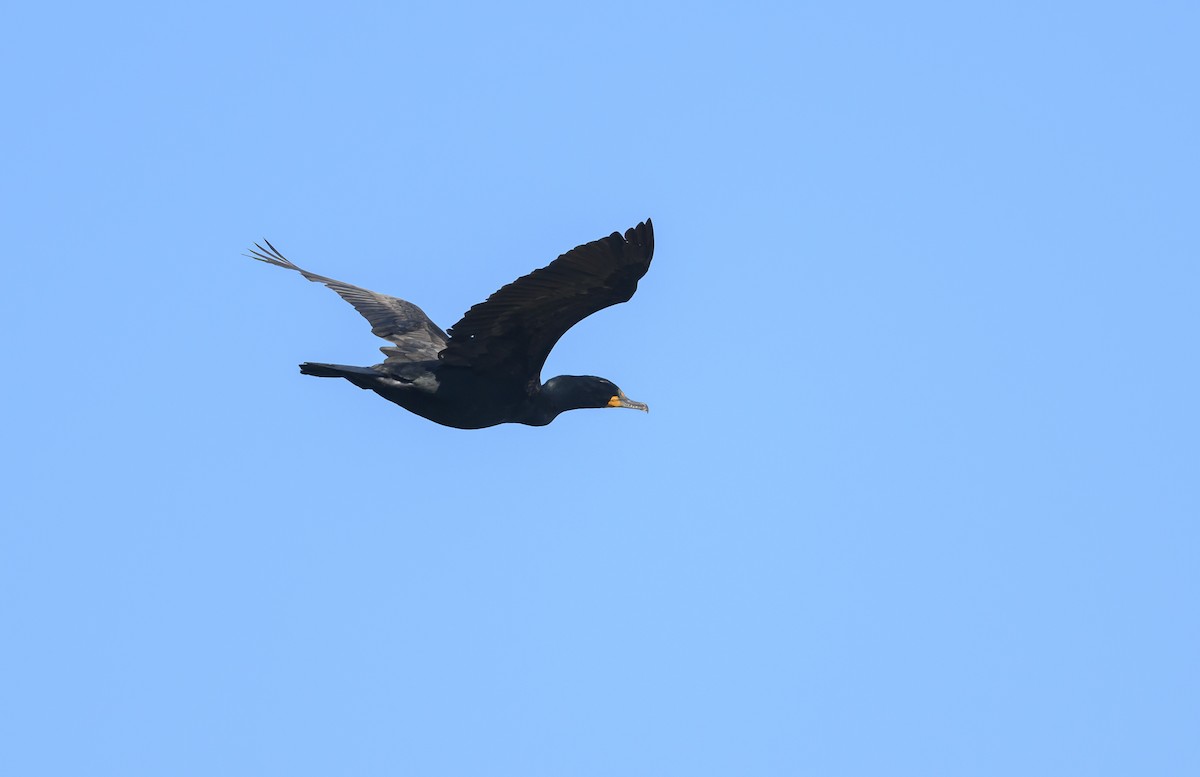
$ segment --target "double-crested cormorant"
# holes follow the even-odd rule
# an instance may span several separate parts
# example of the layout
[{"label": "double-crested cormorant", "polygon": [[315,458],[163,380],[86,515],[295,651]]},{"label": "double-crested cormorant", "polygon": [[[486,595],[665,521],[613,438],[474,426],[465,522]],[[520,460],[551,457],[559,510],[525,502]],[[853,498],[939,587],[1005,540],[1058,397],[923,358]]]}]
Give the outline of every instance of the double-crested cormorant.
[{"label": "double-crested cormorant", "polygon": [[544,267],[514,281],[473,307],[446,333],[412,303],[308,272],[288,260],[267,241],[247,256],[298,272],[310,281],[323,283],[356,308],[371,324],[373,333],[393,344],[380,349],[387,357],[381,364],[365,367],[306,362],[300,365],[301,374],[343,378],[436,423],[467,430],[507,423],[545,426],[563,411],[584,408],[625,407],[648,411],[647,405],[630,400],[613,382],[595,376],[559,376],[542,383],[540,373],[552,348],[567,330],[594,312],[631,299],[653,256],[653,223],[648,219],[634,228],[576,247]]}]

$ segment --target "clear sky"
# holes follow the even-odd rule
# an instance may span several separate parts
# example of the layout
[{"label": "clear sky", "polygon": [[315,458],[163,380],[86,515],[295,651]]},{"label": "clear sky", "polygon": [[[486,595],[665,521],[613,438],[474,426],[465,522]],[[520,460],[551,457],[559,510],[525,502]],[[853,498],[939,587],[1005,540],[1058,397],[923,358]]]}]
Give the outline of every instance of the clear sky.
[{"label": "clear sky", "polygon": [[[508,775],[557,777],[787,775],[1200,775],[1200,325],[1199,11],[1194,3],[446,3],[21,4],[3,12],[0,238],[4,253],[3,508],[0,520],[0,762],[6,775],[107,776]],[[632,301],[592,317],[562,339],[544,373],[605,375],[653,411],[573,411],[546,428],[509,426],[469,433],[437,426],[341,381],[301,377],[301,360],[374,364],[382,341],[330,291],[240,255],[264,236],[304,268],[413,300],[445,327],[498,287],[574,246],[649,218],[657,225],[655,263]]]}]

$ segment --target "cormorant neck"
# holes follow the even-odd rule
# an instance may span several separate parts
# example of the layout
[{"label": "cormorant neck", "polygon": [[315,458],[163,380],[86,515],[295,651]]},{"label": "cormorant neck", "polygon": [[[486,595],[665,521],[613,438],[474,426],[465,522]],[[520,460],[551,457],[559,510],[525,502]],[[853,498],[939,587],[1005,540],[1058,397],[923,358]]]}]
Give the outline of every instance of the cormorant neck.
[{"label": "cormorant neck", "polygon": [[555,406],[551,397],[547,396],[543,391],[539,391],[527,402],[521,419],[521,423],[534,426],[544,426],[553,421],[563,410]]},{"label": "cormorant neck", "polygon": [[593,407],[597,406],[592,399],[585,394],[583,389],[592,379],[573,376],[558,376],[545,382],[527,404],[522,423],[529,425],[540,426],[548,424],[564,411]]}]

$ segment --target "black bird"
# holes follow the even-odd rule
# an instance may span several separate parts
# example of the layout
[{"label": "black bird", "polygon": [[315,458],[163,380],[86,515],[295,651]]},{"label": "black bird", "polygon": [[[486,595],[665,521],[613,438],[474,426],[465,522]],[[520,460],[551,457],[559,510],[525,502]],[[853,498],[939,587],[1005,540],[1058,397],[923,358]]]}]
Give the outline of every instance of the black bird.
[{"label": "black bird", "polygon": [[631,400],[611,381],[595,376],[559,376],[542,383],[541,370],[552,348],[567,330],[592,313],[630,299],[650,265],[654,249],[652,222],[648,219],[634,228],[576,247],[547,265],[505,286],[469,310],[446,334],[415,304],[305,271],[285,258],[269,241],[246,254],[252,258],[296,271],[310,281],[323,283],[352,305],[371,323],[373,333],[393,344],[381,349],[387,358],[378,365],[363,367],[307,362],[300,365],[301,374],[343,378],[436,423],[466,430],[506,423],[544,426],[564,411],[583,408],[624,407],[648,411],[647,405]]}]

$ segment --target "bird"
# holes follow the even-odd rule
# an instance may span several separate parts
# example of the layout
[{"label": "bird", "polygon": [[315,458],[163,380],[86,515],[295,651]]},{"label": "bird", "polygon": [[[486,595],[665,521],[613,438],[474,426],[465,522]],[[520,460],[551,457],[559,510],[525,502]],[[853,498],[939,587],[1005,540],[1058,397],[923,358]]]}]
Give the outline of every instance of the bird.
[{"label": "bird", "polygon": [[651,263],[654,249],[653,221],[648,219],[627,230],[573,248],[547,265],[511,282],[468,310],[448,331],[440,328],[416,304],[306,271],[284,257],[268,240],[255,244],[245,256],[297,272],[309,281],[324,284],[352,306],[371,324],[371,332],[391,344],[381,347],[385,361],[368,367],[312,362],[300,363],[300,373],[309,376],[343,378],[361,389],[369,390],[417,415],[441,425],[462,429],[479,429],[509,423],[544,427],[565,411],[587,408],[629,408],[648,412],[648,405],[631,400],[613,381],[595,376],[559,375],[543,382],[540,375],[549,353],[568,330],[589,315],[631,299]]}]

